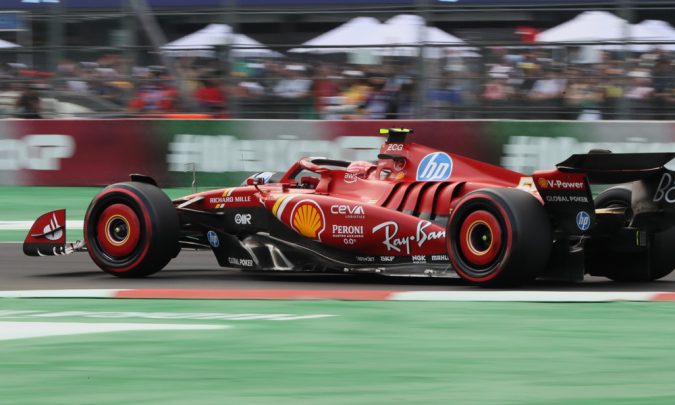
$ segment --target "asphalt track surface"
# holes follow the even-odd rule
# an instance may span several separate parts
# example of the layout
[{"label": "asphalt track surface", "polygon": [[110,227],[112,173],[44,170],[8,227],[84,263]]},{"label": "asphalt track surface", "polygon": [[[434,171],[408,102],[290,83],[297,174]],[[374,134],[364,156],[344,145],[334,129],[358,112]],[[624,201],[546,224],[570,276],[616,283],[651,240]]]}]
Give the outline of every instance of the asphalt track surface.
[{"label": "asphalt track surface", "polygon": [[[0,290],[79,289],[280,289],[325,290],[421,290],[431,291],[474,290],[478,288],[459,279],[420,278],[367,275],[301,273],[259,273],[245,272],[235,269],[225,269],[218,266],[214,256],[208,251],[183,251],[161,272],[143,279],[120,279],[102,272],[91,260],[86,252],[59,257],[28,257],[23,254],[20,243],[0,243]],[[549,291],[675,291],[675,272],[661,280],[650,283],[618,283],[596,277],[588,278],[582,283],[564,283],[545,281],[536,281],[518,289]]]}]

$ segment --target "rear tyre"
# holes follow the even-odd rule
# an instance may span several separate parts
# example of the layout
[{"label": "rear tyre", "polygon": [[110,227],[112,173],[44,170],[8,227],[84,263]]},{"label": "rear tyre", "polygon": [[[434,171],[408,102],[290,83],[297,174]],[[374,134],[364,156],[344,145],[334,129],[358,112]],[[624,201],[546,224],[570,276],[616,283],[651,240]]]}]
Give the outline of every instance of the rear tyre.
[{"label": "rear tyre", "polygon": [[[614,281],[621,282],[631,282],[652,281],[665,277],[675,269],[675,228],[671,228],[664,231],[653,234],[650,239],[648,248],[638,251],[627,251],[619,249],[614,249],[611,240],[601,242],[598,246],[597,252],[589,252],[588,264],[592,274],[602,275]],[[626,208],[625,225],[629,224],[632,217],[631,202],[632,190],[628,187],[623,185],[610,188],[599,194],[594,201],[595,208]]]},{"label": "rear tyre", "polygon": [[84,226],[84,236],[89,254],[94,262],[104,271],[115,276],[127,278],[144,277],[160,271],[179,251],[179,222],[177,213],[170,199],[157,187],[149,184],[136,182],[128,182],[115,184],[107,187],[93,200],[87,210]]},{"label": "rear tyre", "polygon": [[632,192],[630,187],[622,185],[623,186],[618,186],[612,187],[602,192],[595,198],[594,203],[596,209],[601,208],[626,208],[626,222],[629,222],[632,216],[631,201]]},{"label": "rear tyre", "polygon": [[451,263],[460,277],[482,286],[514,285],[532,280],[543,270],[549,258],[552,244],[552,233],[549,218],[542,204],[531,195],[523,191],[515,189],[492,188],[478,190],[468,194],[457,204],[450,217],[446,232],[446,242]]}]

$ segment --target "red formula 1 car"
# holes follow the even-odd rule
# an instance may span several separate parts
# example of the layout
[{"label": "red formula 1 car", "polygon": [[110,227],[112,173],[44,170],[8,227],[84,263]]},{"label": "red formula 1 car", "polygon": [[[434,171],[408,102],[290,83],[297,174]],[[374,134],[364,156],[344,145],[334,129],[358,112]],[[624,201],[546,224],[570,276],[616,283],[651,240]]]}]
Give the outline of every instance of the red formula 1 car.
[{"label": "red formula 1 car", "polygon": [[[480,285],[516,284],[540,277],[579,281],[588,273],[623,281],[654,280],[669,274],[675,266],[675,175],[663,167],[675,153],[633,154],[612,154],[605,150],[572,156],[552,170],[536,172],[530,176],[408,142],[409,129],[381,130],[387,137],[375,162],[353,162],[320,158],[303,158],[282,175],[266,172],[249,177],[242,186],[197,193],[171,201],[148,176],[132,175],[131,182],[110,185],[91,201],[84,222],[84,243],[65,244],[65,210],[52,211],[37,220],[23,244],[26,255],[54,255],[86,250],[100,269],[119,277],[145,277],[160,270],[183,249],[211,249],[221,266],[260,271],[370,272],[391,275],[447,276],[454,274]],[[592,183],[623,185],[611,187],[593,199],[590,187]]]}]

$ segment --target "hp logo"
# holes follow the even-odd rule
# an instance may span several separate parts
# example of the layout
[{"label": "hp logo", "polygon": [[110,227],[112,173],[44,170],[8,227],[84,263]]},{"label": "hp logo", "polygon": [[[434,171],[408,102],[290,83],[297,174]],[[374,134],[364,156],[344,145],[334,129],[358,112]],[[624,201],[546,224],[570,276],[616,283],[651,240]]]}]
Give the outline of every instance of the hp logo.
[{"label": "hp logo", "polygon": [[214,248],[218,248],[219,246],[219,239],[217,234],[213,231],[208,231],[207,234],[207,238],[209,242],[210,245]]},{"label": "hp logo", "polygon": [[418,167],[416,177],[417,181],[442,181],[448,179],[452,172],[453,163],[451,158],[448,154],[441,152],[435,152],[427,155],[423,158]]},{"label": "hp logo", "polygon": [[579,211],[576,217],[576,221],[577,225],[580,230],[585,231],[589,229],[591,220],[589,215],[588,213],[584,211]]}]

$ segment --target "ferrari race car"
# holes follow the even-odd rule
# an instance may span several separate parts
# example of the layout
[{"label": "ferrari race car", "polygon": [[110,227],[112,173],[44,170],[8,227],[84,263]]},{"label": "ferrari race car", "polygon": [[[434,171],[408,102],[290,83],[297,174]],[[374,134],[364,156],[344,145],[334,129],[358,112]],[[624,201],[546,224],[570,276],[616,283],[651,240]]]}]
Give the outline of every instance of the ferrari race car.
[{"label": "ferrari race car", "polygon": [[[196,193],[171,201],[150,177],[131,174],[131,181],[110,185],[94,198],[85,214],[83,242],[66,243],[65,210],[55,210],[38,218],[24,241],[23,250],[29,256],[59,255],[85,250],[102,270],[118,277],[144,277],[159,271],[183,249],[212,250],[220,266],[253,271],[363,272],[411,276],[457,276],[479,285],[512,285],[538,278],[581,281],[586,273],[619,281],[647,281],[664,277],[675,268],[675,174],[664,167],[675,153],[618,154],[602,151],[573,155],[552,170],[538,171],[530,176],[410,142],[410,129],[380,130],[387,137],[375,162],[357,161],[353,162],[316,157],[299,159],[285,174],[262,172],[248,178],[241,186]],[[590,184],[620,184],[605,190],[593,199]]]}]

